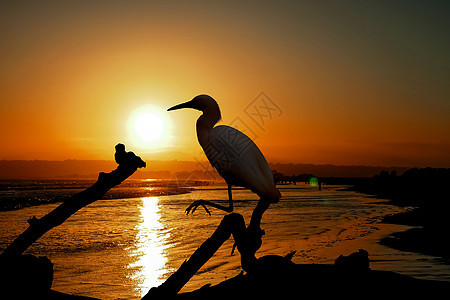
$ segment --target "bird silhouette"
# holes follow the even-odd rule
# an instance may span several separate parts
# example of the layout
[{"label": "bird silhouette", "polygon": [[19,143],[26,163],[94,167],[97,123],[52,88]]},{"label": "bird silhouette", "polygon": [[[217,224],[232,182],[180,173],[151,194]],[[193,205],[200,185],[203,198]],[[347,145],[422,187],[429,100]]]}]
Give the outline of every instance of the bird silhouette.
[{"label": "bird silhouette", "polygon": [[210,213],[206,206],[210,206],[228,212],[233,212],[232,186],[238,186],[247,188],[258,195],[266,204],[279,202],[281,195],[274,183],[272,172],[263,154],[252,140],[246,135],[240,131],[232,127],[224,125],[213,126],[221,119],[221,113],[217,102],[211,97],[207,95],[198,95],[190,101],[176,105],[167,110],[171,111],[184,108],[192,108],[203,112],[196,122],[196,128],[198,141],[210,163],[226,181],[228,188],[229,205],[228,207],[204,200],[198,200],[191,204],[186,210],[187,215],[192,209],[192,213],[201,205],[209,215]]}]

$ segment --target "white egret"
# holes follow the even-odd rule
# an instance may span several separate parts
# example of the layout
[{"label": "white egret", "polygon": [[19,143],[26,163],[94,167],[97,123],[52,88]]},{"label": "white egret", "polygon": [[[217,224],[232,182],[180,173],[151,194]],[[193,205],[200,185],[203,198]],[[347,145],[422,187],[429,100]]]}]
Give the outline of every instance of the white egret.
[{"label": "white egret", "polygon": [[252,218],[251,225],[258,226],[263,212],[268,208],[269,204],[278,202],[281,197],[281,195],[274,183],[272,172],[264,156],[256,145],[250,138],[240,131],[232,127],[224,125],[214,126],[221,118],[220,110],[216,101],[211,97],[207,95],[200,95],[195,97],[190,101],[169,108],[168,111],[171,111],[183,108],[192,108],[204,112],[198,119],[196,124],[197,136],[199,142],[211,164],[225,180],[228,186],[229,205],[228,207],[216,204],[210,201],[200,200],[196,201],[186,209],[188,215],[192,208],[192,213],[201,204],[210,215],[207,205],[229,212],[233,212],[233,205],[231,187],[236,186],[248,188],[259,196],[260,200]]}]

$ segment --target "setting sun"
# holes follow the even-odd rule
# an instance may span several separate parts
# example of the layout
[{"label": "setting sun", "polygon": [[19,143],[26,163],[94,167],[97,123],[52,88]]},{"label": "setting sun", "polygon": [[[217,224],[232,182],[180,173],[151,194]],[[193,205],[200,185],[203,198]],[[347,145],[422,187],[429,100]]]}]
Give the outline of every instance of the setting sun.
[{"label": "setting sun", "polygon": [[128,125],[130,137],[135,146],[143,148],[147,147],[156,148],[164,146],[169,138],[170,132],[171,122],[167,114],[162,108],[152,105],[146,105],[135,110],[129,117]]}]

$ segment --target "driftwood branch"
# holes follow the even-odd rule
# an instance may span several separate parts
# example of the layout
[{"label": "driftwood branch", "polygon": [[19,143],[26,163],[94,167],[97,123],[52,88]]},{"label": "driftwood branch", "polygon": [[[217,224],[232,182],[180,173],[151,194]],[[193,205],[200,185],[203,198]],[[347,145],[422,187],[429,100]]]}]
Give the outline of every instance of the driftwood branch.
[{"label": "driftwood branch", "polygon": [[34,242],[51,229],[61,224],[80,209],[100,199],[112,188],[118,185],[134,173],[138,169],[146,166],[145,162],[139,157],[132,152],[125,152],[125,146],[119,143],[116,147],[115,159],[119,166],[110,173],[100,173],[97,181],[90,187],[85,190],[74,195],[45,216],[39,219],[33,217],[27,221],[31,225],[4,250],[3,255],[20,255],[30,247]]},{"label": "driftwood branch", "polygon": [[244,219],[242,215],[236,213],[232,213],[225,216],[211,237],[206,240],[191,256],[188,260],[183,263],[178,270],[174,273],[163,283],[159,286],[151,289],[143,299],[153,299],[164,298],[176,295],[182,288],[196,273],[215,253],[226,240],[232,235],[235,241],[235,245],[240,253],[242,267],[246,272],[257,260],[255,256],[256,252],[261,246],[264,232],[260,227],[262,217],[264,213],[269,207],[270,203],[267,199],[261,198],[253,212],[249,225],[246,229]]},{"label": "driftwood branch", "polygon": [[235,239],[236,239],[242,235],[245,229],[245,223],[242,215],[233,213],[225,216],[211,237],[206,240],[192,255],[189,259],[182,264],[178,270],[174,273],[163,283],[159,287],[153,288],[148,293],[143,299],[149,299],[176,295],[182,288],[196,273],[214,254],[226,240],[228,240],[232,233]]}]

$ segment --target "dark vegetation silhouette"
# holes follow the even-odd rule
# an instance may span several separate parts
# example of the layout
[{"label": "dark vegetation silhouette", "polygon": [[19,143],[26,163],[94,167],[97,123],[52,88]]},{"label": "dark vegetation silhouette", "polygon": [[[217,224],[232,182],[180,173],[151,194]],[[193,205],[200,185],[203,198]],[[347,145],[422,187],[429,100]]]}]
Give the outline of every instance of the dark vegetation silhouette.
[{"label": "dark vegetation silhouette", "polygon": [[290,175],[285,175],[282,173],[276,171],[278,170],[274,170],[273,172],[273,176],[275,184],[279,185],[288,184],[293,184],[295,185],[302,182],[305,183],[309,183],[311,179],[312,178],[316,178],[316,176],[312,174],[304,174],[294,175],[288,176]]}]

